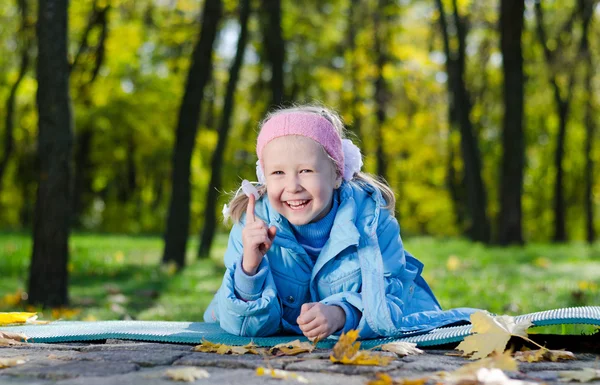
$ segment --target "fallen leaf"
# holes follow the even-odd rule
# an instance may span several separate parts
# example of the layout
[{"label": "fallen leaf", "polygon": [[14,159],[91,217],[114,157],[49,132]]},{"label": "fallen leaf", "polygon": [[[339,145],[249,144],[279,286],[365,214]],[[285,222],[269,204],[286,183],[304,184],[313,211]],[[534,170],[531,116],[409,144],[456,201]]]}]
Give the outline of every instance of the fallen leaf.
[{"label": "fallen leaf", "polygon": [[404,356],[413,355],[423,354],[424,352],[416,347],[416,343],[404,342],[393,342],[391,343],[384,344],[380,346],[381,350],[395,353],[400,356]]},{"label": "fallen leaf", "polygon": [[256,370],[256,375],[259,376],[272,376],[270,377],[286,380],[293,380],[297,381],[301,383],[309,383],[308,379],[296,373],[284,370],[276,369],[270,369],[262,367],[258,367]]},{"label": "fallen leaf", "polygon": [[0,369],[14,366],[24,364],[25,360],[18,358],[0,358]]},{"label": "fallen leaf", "polygon": [[[475,378],[478,384],[483,385],[535,385],[535,382],[530,382],[518,380],[514,380],[507,377],[502,370],[495,368],[490,369],[486,368],[480,368],[477,372]],[[467,381],[467,383],[471,383],[471,381]]]},{"label": "fallen leaf", "polygon": [[511,372],[518,370],[518,363],[512,356],[510,350],[499,354],[495,353],[491,354],[489,357],[464,365],[454,371],[449,373],[449,377],[455,377],[472,376],[476,374],[478,370],[482,368],[493,369],[493,368]]},{"label": "fallen leaf", "polygon": [[28,337],[25,335],[21,333],[16,333],[4,331],[0,331],[0,339],[4,339],[13,340],[19,342],[27,341]]},{"label": "fallen leaf", "polygon": [[448,258],[446,265],[447,270],[451,271],[455,271],[459,269],[461,265],[461,262],[459,258],[455,255],[450,255]]},{"label": "fallen leaf", "polygon": [[224,344],[216,343],[212,343],[208,341],[203,340],[201,344],[194,347],[193,350],[199,352],[223,354],[231,354],[242,355],[247,353],[252,354],[260,354],[261,349],[257,348],[252,342],[244,346],[233,346]]},{"label": "fallen leaf", "polygon": [[37,319],[36,313],[20,312],[9,312],[7,313],[0,313],[0,325],[18,324],[22,324],[27,322],[30,318],[36,317]]},{"label": "fallen leaf", "polygon": [[315,345],[309,342],[300,342],[300,340],[295,340],[289,343],[284,343],[276,345],[269,349],[269,354],[277,356],[292,356],[303,353],[310,353],[315,349]]},{"label": "fallen leaf", "polygon": [[583,370],[575,371],[559,371],[558,375],[561,381],[566,381],[566,382],[570,381],[589,382],[600,378],[600,369],[588,368],[583,368]]},{"label": "fallen leaf", "polygon": [[206,378],[210,377],[209,373],[205,370],[194,367],[186,367],[182,368],[170,369],[165,372],[167,377],[174,381],[194,382],[197,379]]},{"label": "fallen leaf", "polygon": [[465,337],[464,341],[459,344],[456,349],[463,351],[463,356],[471,355],[470,359],[478,359],[483,358],[494,352],[500,353],[504,352],[507,343],[512,335],[527,338],[527,330],[532,324],[528,319],[524,319],[517,323],[514,317],[505,315],[501,316],[495,316],[483,311],[478,311],[471,314],[472,332],[475,334]]},{"label": "fallen leaf", "polygon": [[368,382],[367,385],[423,385],[431,378],[425,377],[413,379],[407,379],[403,378],[394,380],[392,377],[385,373],[376,373],[376,379]]},{"label": "fallen leaf", "polygon": [[385,356],[365,351],[360,351],[360,342],[355,342],[358,337],[358,330],[351,330],[348,332],[342,334],[333,349],[332,355],[330,355],[330,360],[335,363],[355,365],[366,365],[387,366],[393,359],[393,357]]},{"label": "fallen leaf", "polygon": [[572,360],[576,359],[575,355],[571,352],[563,350],[552,350],[544,348],[535,350],[521,351],[515,353],[515,359],[522,362],[533,362],[550,361],[555,362],[559,360]]}]

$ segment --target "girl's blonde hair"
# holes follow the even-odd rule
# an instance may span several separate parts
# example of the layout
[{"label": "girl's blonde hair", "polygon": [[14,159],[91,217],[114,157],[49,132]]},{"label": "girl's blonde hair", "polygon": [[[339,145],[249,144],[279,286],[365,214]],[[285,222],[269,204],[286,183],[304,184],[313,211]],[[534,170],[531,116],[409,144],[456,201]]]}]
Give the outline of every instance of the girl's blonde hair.
[{"label": "girl's blonde hair", "polygon": [[[343,140],[347,137],[343,122],[340,116],[334,111],[325,107],[313,105],[302,105],[292,107],[279,109],[269,113],[261,122],[259,126],[261,129],[265,123],[274,116],[282,113],[299,112],[309,112],[321,115],[329,121],[335,128]],[[385,208],[390,210],[393,216],[396,201],[394,193],[384,179],[368,173],[359,172],[354,175],[351,181],[360,185],[370,185],[380,191],[386,203]],[[232,193],[233,197],[228,204],[229,210],[229,215],[235,223],[239,222],[248,205],[248,198],[242,191],[240,187],[236,192]],[[267,185],[258,185],[257,189],[261,198],[267,191]],[[334,159],[329,157],[331,161],[335,163]]]}]

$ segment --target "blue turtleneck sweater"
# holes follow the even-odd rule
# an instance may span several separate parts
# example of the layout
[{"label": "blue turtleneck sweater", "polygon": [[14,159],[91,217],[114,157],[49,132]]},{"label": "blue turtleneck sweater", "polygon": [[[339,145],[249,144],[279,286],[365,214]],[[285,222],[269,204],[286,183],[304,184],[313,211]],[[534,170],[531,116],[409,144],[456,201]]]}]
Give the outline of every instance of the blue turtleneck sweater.
[{"label": "blue turtleneck sweater", "polygon": [[[332,206],[328,214],[323,218],[316,222],[298,226],[290,224],[298,242],[310,257],[314,265],[322,249],[328,240],[337,212],[339,205],[339,198],[336,190],[334,193]],[[234,279],[236,292],[241,299],[248,299],[259,293],[262,289],[266,276],[266,268],[262,262],[257,272],[254,276],[249,276],[244,273],[240,265],[235,271]],[[346,317],[346,322],[344,326],[340,331],[345,332],[352,329],[357,329],[361,314],[356,308],[349,304],[344,302],[332,304],[339,306],[344,310]]]}]

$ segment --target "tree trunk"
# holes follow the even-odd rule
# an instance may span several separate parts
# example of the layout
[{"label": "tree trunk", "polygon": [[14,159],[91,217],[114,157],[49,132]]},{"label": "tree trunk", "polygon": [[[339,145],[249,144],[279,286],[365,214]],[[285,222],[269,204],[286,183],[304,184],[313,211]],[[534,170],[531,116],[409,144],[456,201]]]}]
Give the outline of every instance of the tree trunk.
[{"label": "tree trunk", "polygon": [[21,21],[20,32],[23,37],[21,42],[22,46],[20,54],[20,63],[19,72],[15,81],[11,87],[6,103],[5,129],[4,136],[4,151],[0,159],[0,192],[2,189],[3,178],[14,149],[14,129],[15,125],[14,118],[17,92],[21,83],[24,78],[29,66],[30,57],[29,52],[31,45],[31,40],[29,37],[28,13],[27,0],[18,0],[17,2],[21,12]]},{"label": "tree trunk", "polygon": [[71,187],[71,156],[73,137],[72,128],[73,126],[69,92],[69,67],[67,59],[68,19],[68,0],[39,0],[37,29],[38,45],[37,76],[38,80],[37,100],[39,117],[38,147],[39,177],[33,235],[33,251],[30,269],[29,284],[29,303],[51,307],[68,305],[68,270],[67,272],[69,227],[71,207],[70,197]]},{"label": "tree trunk", "polygon": [[383,74],[383,70],[388,61],[388,56],[386,50],[386,46],[388,42],[387,35],[387,28],[388,30],[387,20],[381,17],[381,12],[385,12],[387,0],[379,0],[377,9],[373,10],[374,42],[374,49],[376,57],[376,62],[377,74],[374,84],[374,97],[376,104],[376,110],[377,126],[375,127],[377,171],[378,175],[387,180],[387,165],[384,148],[383,127],[386,121],[386,112],[389,99],[389,95]]},{"label": "tree trunk", "polygon": [[453,13],[458,42],[457,52],[451,52],[448,34],[448,27],[442,2],[441,0],[435,0],[440,14],[440,21],[444,38],[445,50],[447,54],[446,67],[448,75],[448,87],[451,115],[455,117],[450,122],[450,126],[458,126],[461,136],[461,149],[464,168],[468,213],[470,221],[468,233],[472,240],[486,242],[490,242],[490,228],[487,213],[487,201],[485,188],[481,176],[481,162],[479,149],[470,118],[471,106],[470,97],[464,79],[466,55],[466,38],[467,32],[465,22],[459,15],[456,0],[453,0]]},{"label": "tree trunk", "polygon": [[503,58],[504,90],[503,97],[505,110],[503,123],[502,140],[503,155],[501,164],[500,199],[500,210],[498,220],[497,242],[503,245],[514,243],[523,244],[522,227],[522,203],[523,177],[525,164],[525,144],[523,124],[524,98],[524,80],[522,46],[521,42],[524,19],[524,0],[502,0],[500,14],[501,51]]},{"label": "tree trunk", "polygon": [[283,103],[285,98],[284,85],[284,73],[283,69],[285,58],[285,44],[283,38],[281,23],[282,15],[281,4],[281,0],[263,0],[262,3],[265,20],[263,30],[264,41],[267,58],[270,64],[271,72],[272,106],[274,107],[279,106]]},{"label": "tree trunk", "polygon": [[586,236],[587,242],[591,244],[595,241],[596,235],[594,224],[594,202],[593,197],[594,175],[593,145],[596,134],[595,117],[593,109],[594,98],[593,83],[593,77],[595,73],[595,68],[589,45],[589,25],[593,16],[594,5],[595,1],[585,0],[578,0],[578,8],[583,20],[583,25],[581,51],[586,65],[586,74],[584,80],[584,86],[586,94],[584,123],[586,128],[585,155],[585,188]]},{"label": "tree trunk", "polygon": [[351,53],[350,73],[351,91],[352,95],[350,109],[353,120],[351,130],[356,136],[359,143],[363,143],[361,130],[362,122],[362,118],[359,106],[362,102],[359,87],[358,73],[359,69],[358,60],[355,53],[356,49],[356,26],[360,24],[356,20],[357,9],[360,13],[360,0],[351,0],[349,5],[348,16],[347,46]]},{"label": "tree trunk", "polygon": [[190,220],[190,173],[191,161],[199,120],[204,88],[211,76],[212,68],[212,51],[223,9],[222,0],[206,0],[204,8],[199,41],[194,48],[182,102],[179,113],[176,134],[176,141],[172,157],[172,190],[165,234],[165,243],[162,261],[165,263],[173,261],[180,267],[185,266],[185,256]]},{"label": "tree trunk", "polygon": [[215,232],[216,224],[216,206],[218,197],[218,193],[221,187],[221,174],[223,159],[230,127],[230,121],[234,111],[234,97],[241,67],[243,62],[244,54],[248,37],[248,20],[250,13],[250,0],[242,0],[240,7],[240,15],[239,22],[241,29],[238,41],[236,53],[230,69],[230,77],[228,83],[224,101],[224,105],[219,130],[218,142],[212,156],[211,166],[212,172],[207,194],[205,210],[204,226],[201,238],[198,254],[199,258],[208,258]]},{"label": "tree trunk", "polygon": [[[553,89],[553,93],[559,119],[559,126],[554,161],[555,174],[554,195],[554,229],[553,242],[563,242],[567,240],[566,227],[566,206],[564,200],[563,182],[564,172],[562,165],[564,156],[564,150],[567,126],[570,108],[570,103],[573,92],[575,78],[573,69],[568,76],[566,94],[563,98],[557,75],[554,69],[556,61],[556,54],[560,51],[558,48],[552,51],[548,46],[547,41],[547,36],[544,24],[543,11],[540,1],[535,2],[536,26],[536,32],[543,49],[545,59],[550,72],[550,82]],[[576,14],[575,12],[567,23],[567,25],[572,24]],[[581,55],[581,45],[579,52]]]}]

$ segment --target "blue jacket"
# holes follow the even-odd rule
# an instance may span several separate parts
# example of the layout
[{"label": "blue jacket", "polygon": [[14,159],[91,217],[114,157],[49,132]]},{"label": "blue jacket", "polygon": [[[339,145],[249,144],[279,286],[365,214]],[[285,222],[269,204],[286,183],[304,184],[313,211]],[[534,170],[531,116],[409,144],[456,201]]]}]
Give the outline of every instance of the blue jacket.
[{"label": "blue jacket", "polygon": [[368,185],[344,182],[340,188],[340,205],[328,240],[314,264],[297,240],[287,221],[271,207],[267,198],[261,198],[256,204],[255,214],[269,225],[277,227],[277,233],[272,246],[259,267],[259,274],[264,274],[262,291],[249,297],[247,293],[241,296],[234,282],[235,269],[240,268],[243,253],[242,230],[245,224],[245,216],[232,228],[225,257],[226,270],[222,284],[204,315],[205,322],[220,322],[220,326],[229,333],[245,336],[267,336],[282,332],[302,333],[296,323],[302,304],[309,302],[321,302],[325,304],[350,304],[362,313],[358,326],[361,338],[389,337],[426,332],[438,327],[468,320],[474,309],[463,308],[443,311],[428,285],[420,275],[424,265],[403,248],[398,222],[385,207],[385,202],[379,190]]}]

